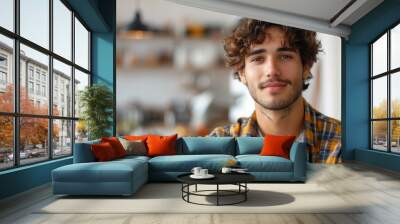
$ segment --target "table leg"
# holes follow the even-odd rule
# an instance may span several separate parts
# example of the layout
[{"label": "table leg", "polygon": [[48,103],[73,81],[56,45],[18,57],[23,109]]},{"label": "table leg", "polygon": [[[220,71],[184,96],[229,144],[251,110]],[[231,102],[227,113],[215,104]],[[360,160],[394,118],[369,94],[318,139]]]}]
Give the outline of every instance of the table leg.
[{"label": "table leg", "polygon": [[247,185],[247,181],[245,184],[245,201],[247,201],[247,191],[248,193]]},{"label": "table leg", "polygon": [[197,192],[197,184],[195,184],[195,192]]},{"label": "table leg", "polygon": [[217,184],[217,206],[219,206],[219,184]]},{"label": "table leg", "polygon": [[184,199],[184,184],[182,183],[181,187],[182,199]]},{"label": "table leg", "polygon": [[190,202],[189,198],[190,194],[190,184],[188,184],[187,192],[188,190],[187,197],[187,201]]}]

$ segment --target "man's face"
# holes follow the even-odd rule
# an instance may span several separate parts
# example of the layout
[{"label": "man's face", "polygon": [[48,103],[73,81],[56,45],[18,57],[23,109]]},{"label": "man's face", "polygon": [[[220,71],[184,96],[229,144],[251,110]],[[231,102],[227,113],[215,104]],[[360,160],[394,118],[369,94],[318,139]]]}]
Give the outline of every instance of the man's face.
[{"label": "man's face", "polygon": [[277,27],[271,27],[266,29],[266,34],[263,43],[259,44],[255,44],[251,46],[249,53],[245,58],[245,67],[239,74],[241,82],[247,86],[251,95],[256,102],[265,109],[274,110],[281,110],[287,108],[299,98],[302,94],[303,80],[310,71],[304,68],[298,50],[284,46],[285,35],[281,29]]}]

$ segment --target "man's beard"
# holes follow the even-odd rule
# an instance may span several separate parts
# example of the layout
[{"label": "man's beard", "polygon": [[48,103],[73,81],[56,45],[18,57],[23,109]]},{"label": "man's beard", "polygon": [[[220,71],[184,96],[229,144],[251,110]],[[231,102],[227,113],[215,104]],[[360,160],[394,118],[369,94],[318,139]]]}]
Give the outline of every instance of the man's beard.
[{"label": "man's beard", "polygon": [[[289,108],[301,95],[302,97],[302,85],[295,86],[294,87],[290,81],[285,81],[287,84],[289,88],[290,84],[293,88],[293,91],[290,92],[288,97],[284,99],[276,99],[270,102],[266,101],[268,100],[259,99],[254,92],[255,91],[250,91],[250,93],[257,104],[268,110],[276,110],[274,111],[283,110]],[[262,90],[261,86],[257,86],[258,90]]]}]

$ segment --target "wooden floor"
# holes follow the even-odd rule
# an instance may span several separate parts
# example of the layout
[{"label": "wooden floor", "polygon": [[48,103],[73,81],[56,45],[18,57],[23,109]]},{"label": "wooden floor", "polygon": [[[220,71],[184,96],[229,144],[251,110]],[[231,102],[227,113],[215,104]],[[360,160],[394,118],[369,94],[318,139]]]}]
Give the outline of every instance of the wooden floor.
[{"label": "wooden floor", "polygon": [[[85,223],[126,224],[130,223],[145,224],[169,223],[174,224],[184,223],[215,224],[226,223],[231,224],[244,223],[248,224],[257,223],[302,223],[306,224],[321,223],[359,223],[400,224],[400,174],[356,163],[345,163],[345,164],[329,166],[320,165],[309,167],[308,182],[316,183],[335,193],[346,201],[362,202],[367,205],[363,208],[361,213],[353,214],[235,214],[115,214],[37,214],[32,211],[52,201],[56,198],[52,195],[49,184],[7,199],[0,202],[0,223],[27,223],[31,224],[70,223]],[[314,203],[323,203],[318,200]]]}]

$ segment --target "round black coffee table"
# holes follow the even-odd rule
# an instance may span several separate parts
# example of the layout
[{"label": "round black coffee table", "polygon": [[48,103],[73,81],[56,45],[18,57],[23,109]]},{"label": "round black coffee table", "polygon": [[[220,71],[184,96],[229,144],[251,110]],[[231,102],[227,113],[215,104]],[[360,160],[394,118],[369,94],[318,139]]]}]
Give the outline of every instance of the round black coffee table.
[{"label": "round black coffee table", "polygon": [[[178,175],[177,180],[183,184],[181,189],[182,193],[182,199],[187,202],[190,203],[202,205],[218,205],[216,206],[237,204],[247,200],[247,193],[249,190],[246,184],[255,180],[255,177],[253,175],[246,173],[230,173],[226,174],[218,173],[213,174],[215,177],[211,179],[194,179],[190,177],[191,173],[186,174]],[[216,197],[216,204],[207,204],[197,203],[189,200],[191,195],[193,196]],[[229,197],[232,196],[241,196],[239,200],[231,203],[220,203],[221,197]],[[216,190],[198,190],[196,186],[200,184],[201,185],[216,185]],[[226,190],[220,189],[220,185],[234,185],[238,186],[238,190]],[[190,186],[195,185],[195,191],[190,191]],[[215,192],[215,194],[206,194],[204,193]]]}]

